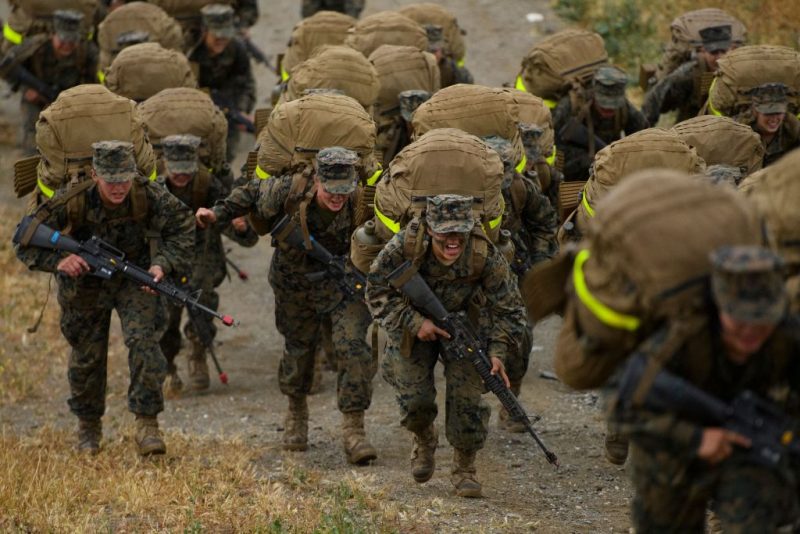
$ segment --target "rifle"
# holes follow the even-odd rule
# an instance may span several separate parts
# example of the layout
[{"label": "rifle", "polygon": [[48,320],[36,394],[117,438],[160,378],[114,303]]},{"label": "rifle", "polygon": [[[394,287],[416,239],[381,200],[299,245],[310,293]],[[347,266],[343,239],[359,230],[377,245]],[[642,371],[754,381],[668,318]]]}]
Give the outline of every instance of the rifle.
[{"label": "rifle", "polygon": [[247,52],[256,62],[264,65],[265,66],[276,75],[280,76],[278,69],[273,66],[265,53],[252,42],[250,38],[242,34],[240,38],[245,47]]},{"label": "rifle", "polygon": [[312,282],[317,282],[327,278],[333,279],[341,291],[349,296],[359,296],[363,301],[366,284],[366,277],[355,269],[346,269],[345,256],[335,256],[315,240],[311,235],[307,242],[301,230],[288,214],[275,224],[270,233],[277,241],[286,243],[294,248],[302,251],[310,257],[318,261],[324,265],[324,271],[306,274],[306,278]]},{"label": "rifle", "polygon": [[[644,409],[659,413],[669,412],[704,425],[718,426],[736,432],[750,439],[753,444],[747,454],[754,462],[772,468],[777,467],[787,455],[800,459],[800,443],[795,432],[797,421],[785,414],[780,408],[749,390],[742,391],[729,404],[703,391],[684,379],[662,369],[656,375],[641,405]],[[648,366],[649,359],[644,352],[637,352],[630,359],[620,380],[618,408],[626,412],[637,404],[632,398]]]},{"label": "rifle", "polygon": [[210,95],[214,104],[222,110],[226,117],[230,126],[243,126],[248,133],[255,133],[255,124],[233,105],[229,98],[223,95],[218,90],[211,90]]},{"label": "rifle", "polygon": [[433,319],[436,324],[450,334],[451,339],[440,339],[447,354],[456,359],[470,359],[487,388],[496,396],[513,420],[521,422],[543,452],[548,462],[558,467],[559,463],[557,456],[546,447],[533,428],[530,418],[514,395],[499,376],[491,374],[492,364],[469,325],[465,324],[459,316],[448,312],[418,272],[406,280],[408,269],[412,268],[412,262],[407,261],[388,275],[388,280],[391,285],[400,291],[410,300],[411,304]]},{"label": "rifle", "polygon": [[119,250],[95,236],[85,241],[80,242],[39,222],[32,216],[25,216],[18,225],[12,240],[16,244],[66,252],[78,255],[84,259],[92,269],[90,274],[103,279],[110,279],[116,272],[136,283],[150,288],[159,294],[169,298],[186,307],[189,312],[202,313],[218,319],[226,326],[233,326],[237,322],[229,315],[223,315],[199,303],[199,296],[182,290],[166,280],[156,281],[152,274],[125,259],[125,253]]},{"label": "rifle", "polygon": [[[246,282],[249,278],[249,274],[245,271],[239,268],[236,263],[235,263],[226,256],[225,260],[227,264],[233,268],[236,272],[239,279]],[[226,251],[229,252],[231,251]]]},{"label": "rifle", "polygon": [[[581,148],[589,149],[589,131],[577,118],[571,117],[558,132],[558,136],[562,142],[572,144]],[[595,153],[600,150],[606,147],[607,143],[605,142],[596,135],[594,135],[594,147]]]},{"label": "rifle", "polygon": [[23,85],[33,89],[49,104],[56,100],[59,93],[58,89],[47,84],[33,74],[20,63],[13,65],[15,59],[12,54],[7,54],[0,62],[0,71],[3,79],[13,86],[16,85]]}]

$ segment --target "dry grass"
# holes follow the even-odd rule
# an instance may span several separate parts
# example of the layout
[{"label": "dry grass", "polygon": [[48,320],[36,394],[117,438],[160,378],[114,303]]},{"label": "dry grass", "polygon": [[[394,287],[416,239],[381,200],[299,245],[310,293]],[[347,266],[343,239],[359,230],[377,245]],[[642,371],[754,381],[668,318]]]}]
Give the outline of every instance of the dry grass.
[{"label": "dry grass", "polygon": [[123,438],[105,444],[101,453],[94,457],[78,455],[67,446],[72,436],[46,427],[30,438],[0,434],[0,526],[1,531],[43,532],[143,532],[147,531],[220,532],[392,532],[401,530],[398,511],[382,507],[381,494],[372,478],[352,474],[340,480],[327,480],[320,473],[285,463],[272,472],[261,461],[263,451],[234,440],[223,441],[171,434],[167,436],[169,449],[180,453],[153,460],[142,460],[135,456],[131,441]]}]

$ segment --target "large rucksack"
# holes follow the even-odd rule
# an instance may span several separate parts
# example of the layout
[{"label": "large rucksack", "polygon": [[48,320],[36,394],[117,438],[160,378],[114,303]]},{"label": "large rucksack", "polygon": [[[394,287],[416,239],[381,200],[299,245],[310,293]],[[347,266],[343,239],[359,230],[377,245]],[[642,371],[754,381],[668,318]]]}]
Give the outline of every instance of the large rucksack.
[{"label": "large rucksack", "polygon": [[52,16],[55,11],[68,9],[79,11],[84,15],[83,26],[87,38],[91,38],[96,20],[100,11],[100,2],[96,0],[12,0],[11,5],[11,11],[4,25],[3,31],[4,39],[3,53],[11,46],[20,44],[25,37],[41,33],[47,33],[52,31]]},{"label": "large rucksack", "polygon": [[581,201],[576,211],[578,226],[581,232],[587,227],[589,222],[599,210],[597,205],[609,192],[633,173],[644,170],[657,168],[673,170],[689,174],[702,174],[705,170],[705,163],[698,155],[696,150],[685,142],[673,131],[657,128],[650,128],[631,135],[614,142],[597,153],[592,168],[590,178],[586,184]]},{"label": "large rucksack", "polygon": [[448,54],[459,63],[463,63],[464,58],[466,54],[466,48],[463,37],[465,33],[459,26],[456,17],[440,5],[432,3],[417,3],[405,6],[397,10],[401,14],[406,16],[421,25],[432,24],[442,27],[445,40],[447,44]]},{"label": "large rucksack", "polygon": [[611,192],[598,206],[597,215],[587,226],[584,238],[570,256],[560,257],[562,271],[567,282],[565,317],[556,347],[555,369],[560,378],[571,387],[581,389],[600,387],[633,349],[665,321],[671,326],[664,344],[672,347],[705,325],[708,289],[706,282],[711,270],[709,254],[722,245],[754,245],[760,242],[760,227],[754,207],[737,192],[681,173],[664,169],[653,169],[632,175]]},{"label": "large rucksack", "polygon": [[287,49],[281,61],[281,78],[288,81],[290,69],[310,58],[316,49],[324,45],[343,45],[349,31],[357,23],[356,19],[348,15],[333,11],[319,11],[312,16],[301,20],[293,29]]},{"label": "large rucksack", "polygon": [[797,113],[800,108],[800,52],[787,47],[770,45],[754,45],[739,48],[731,51],[718,61],[718,69],[709,91],[707,107],[709,113],[716,115],[733,116],[748,109],[752,100],[748,92],[757,86],[768,83],[784,83],[789,89],[790,112]]},{"label": "large rucksack", "polygon": [[516,88],[533,94],[542,98],[552,110],[558,102],[576,84],[587,84],[598,67],[608,64],[608,57],[602,37],[598,33],[577,29],[566,29],[546,38],[534,45],[523,60],[521,69],[516,81]]},{"label": "large rucksack", "polygon": [[303,96],[305,90],[318,88],[337,89],[356,100],[366,109],[370,109],[377,99],[380,83],[374,67],[361,53],[347,46],[326,45],[317,49],[310,58],[292,69],[286,90],[281,97],[278,107],[284,102],[288,102]]},{"label": "large rucksack", "polygon": [[367,57],[381,45],[386,44],[409,46],[413,46],[421,50],[428,50],[428,40],[426,30],[419,24],[413,20],[397,12],[389,11],[383,11],[361,19],[353,28],[345,41],[345,44],[360,52]]},{"label": "large rucksack", "polygon": [[739,123],[727,117],[718,117],[705,115],[686,120],[677,124],[672,128],[682,140],[695,149],[697,153],[705,162],[707,166],[721,164],[739,168],[745,176],[759,170],[762,166],[765,151],[760,137],[750,126]]},{"label": "large rucksack", "polygon": [[142,43],[125,48],[120,52],[106,71],[105,82],[106,86],[116,93],[136,101],[143,101],[164,89],[175,87],[198,88],[197,80],[185,55],[179,51],[166,49],[157,43]]},{"label": "large rucksack", "polygon": [[148,33],[150,42],[156,42],[166,49],[180,50],[184,49],[184,40],[182,30],[177,21],[171,17],[161,8],[153,4],[141,1],[135,1],[121,6],[110,13],[106,17],[98,27],[98,44],[100,51],[98,68],[102,71],[109,66],[120,50],[117,41],[118,37],[125,32],[136,31],[143,31]]},{"label": "large rucksack", "polygon": [[44,196],[52,197],[55,191],[71,180],[88,177],[92,162],[92,143],[109,140],[133,142],[138,170],[144,175],[155,179],[155,161],[152,148],[145,131],[144,125],[133,101],[115,94],[105,87],[96,83],[77,86],[61,92],[56,100],[40,114],[36,127],[36,144],[42,157],[37,168],[39,189]]},{"label": "large rucksack", "polygon": [[202,141],[199,150],[199,155],[202,161],[215,172],[219,172],[226,162],[227,121],[223,112],[214,104],[209,95],[199,89],[185,88],[167,88],[139,104],[137,108],[147,128],[148,134],[157,153],[161,153],[161,140],[169,135],[190,134],[200,137]]},{"label": "large rucksack", "polygon": [[498,233],[504,209],[501,188],[503,173],[503,164],[496,152],[480,139],[463,131],[451,128],[442,128],[431,131],[404,148],[393,160],[387,175],[378,183],[374,202],[375,222],[375,232],[378,242],[373,244],[363,243],[354,235],[351,248],[351,258],[355,266],[363,272],[368,272],[370,264],[385,243],[396,233],[413,221],[421,222],[428,196],[451,193],[475,197],[476,228],[483,237]]},{"label": "large rucksack", "polygon": [[148,0],[149,2],[158,6],[171,16],[180,21],[195,18],[200,20],[201,14],[201,9],[207,5],[212,4],[234,4],[234,0]]}]

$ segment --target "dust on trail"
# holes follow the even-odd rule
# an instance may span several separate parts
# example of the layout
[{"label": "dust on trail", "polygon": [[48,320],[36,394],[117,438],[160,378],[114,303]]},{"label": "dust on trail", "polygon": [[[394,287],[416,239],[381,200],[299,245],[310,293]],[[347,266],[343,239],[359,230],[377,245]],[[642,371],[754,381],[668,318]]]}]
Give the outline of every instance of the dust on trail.
[{"label": "dust on trail", "polygon": [[[377,375],[372,407],[367,414],[368,435],[379,452],[379,459],[370,467],[353,467],[346,463],[339,438],[340,415],[336,407],[334,375],[326,373],[322,391],[310,399],[310,450],[305,453],[284,453],[280,448],[286,402],[278,390],[276,373],[283,340],[274,327],[274,300],[266,278],[271,252],[267,238],[252,249],[234,248],[230,257],[250,274],[249,282],[227,281],[220,287],[221,309],[242,321],[236,329],[220,328],[218,354],[231,383],[225,387],[213,377],[210,391],[169,401],[161,419],[168,432],[239,438],[264,450],[258,467],[269,473],[281,472],[287,463],[325,471],[328,479],[356,472],[366,488],[376,491],[387,503],[422,521],[410,530],[417,532],[496,531],[583,532],[628,532],[628,500],[631,492],[623,470],[607,463],[603,457],[603,425],[598,397],[595,393],[576,394],[556,381],[540,378],[540,371],[551,371],[554,341],[560,322],[554,317],[536,327],[535,350],[520,400],[529,412],[543,416],[536,426],[546,444],[559,456],[562,468],[553,470],[528,435],[513,435],[497,430],[497,401],[486,397],[494,409],[486,448],[478,454],[478,476],[484,485],[485,499],[465,500],[454,497],[449,479],[452,451],[442,433],[434,478],[424,486],[414,483],[409,472],[410,436],[401,426],[391,387]],[[456,13],[467,34],[467,64],[479,84],[492,85],[513,81],[521,58],[536,38],[559,26],[546,0],[447,0],[439,3]],[[67,383],[64,368],[45,377],[50,396],[0,407],[0,425],[7,425],[16,433],[29,434],[46,424],[71,428],[75,423],[66,406]],[[112,440],[128,435],[132,418],[126,409],[127,367],[117,321],[113,321],[105,438]],[[251,34],[253,41],[271,56],[283,50],[299,14],[299,0],[261,0],[262,18]],[[1,147],[0,157],[7,179],[0,191],[0,203],[22,206],[11,190],[11,167],[16,155],[9,147]],[[0,125],[17,123],[18,94],[0,103]],[[261,103],[267,100],[275,77],[261,66],[255,66]],[[413,2],[394,0],[368,0],[366,15]],[[250,140],[244,139],[235,169],[243,162]],[[543,13],[545,22],[528,23],[527,13]],[[185,357],[178,358],[182,377],[186,377]],[[440,402],[439,428],[443,428],[444,404]],[[436,375],[441,390],[444,386],[440,371]],[[48,313],[57,313],[54,301]],[[47,277],[41,274],[43,291]]]}]

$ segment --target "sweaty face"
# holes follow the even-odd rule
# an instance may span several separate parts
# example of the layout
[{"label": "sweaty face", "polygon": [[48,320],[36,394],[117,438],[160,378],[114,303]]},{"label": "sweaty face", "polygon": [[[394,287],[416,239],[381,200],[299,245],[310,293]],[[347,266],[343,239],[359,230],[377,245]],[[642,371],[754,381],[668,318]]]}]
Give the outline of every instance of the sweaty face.
[{"label": "sweaty face", "polygon": [[217,36],[214,32],[208,31],[205,33],[204,40],[205,44],[211,55],[217,55],[223,52],[231,41],[229,38],[221,37]]},{"label": "sweaty face", "polygon": [[711,71],[716,70],[718,66],[717,61],[727,53],[727,50],[719,50],[712,52],[707,51],[706,49],[701,47],[699,53],[698,53],[703,59]]},{"label": "sweaty face", "polygon": [[168,179],[171,185],[177,188],[182,188],[187,186],[192,179],[194,175],[184,173],[180,174],[176,173],[171,173],[168,175]]},{"label": "sweaty face", "polygon": [[442,233],[436,233],[428,229],[428,233],[432,238],[432,249],[436,258],[444,265],[452,265],[460,257],[464,250],[468,233],[455,232],[440,234]]},{"label": "sweaty face", "polygon": [[756,130],[761,133],[768,134],[775,134],[780,129],[785,117],[785,113],[766,114],[755,111],[754,112],[756,119]]},{"label": "sweaty face", "polygon": [[321,208],[334,212],[339,212],[344,207],[349,195],[345,194],[340,194],[330,193],[326,191],[320,182],[318,177],[315,175],[315,180],[317,184],[316,202]]},{"label": "sweaty face", "polygon": [[93,173],[93,179],[97,185],[97,188],[103,203],[108,206],[117,206],[122,204],[128,196],[132,186],[132,182],[128,181],[119,183],[113,183],[107,182]]},{"label": "sweaty face", "polygon": [[775,330],[775,324],[766,324],[752,323],[738,320],[725,313],[720,313],[721,334],[723,343],[727,350],[726,355],[731,362],[740,365],[745,364],[753,354],[759,351]]},{"label": "sweaty face", "polygon": [[55,54],[59,57],[66,57],[72,54],[76,50],[78,42],[69,41],[65,41],[60,38],[57,34],[54,34],[52,38],[52,43]]}]

